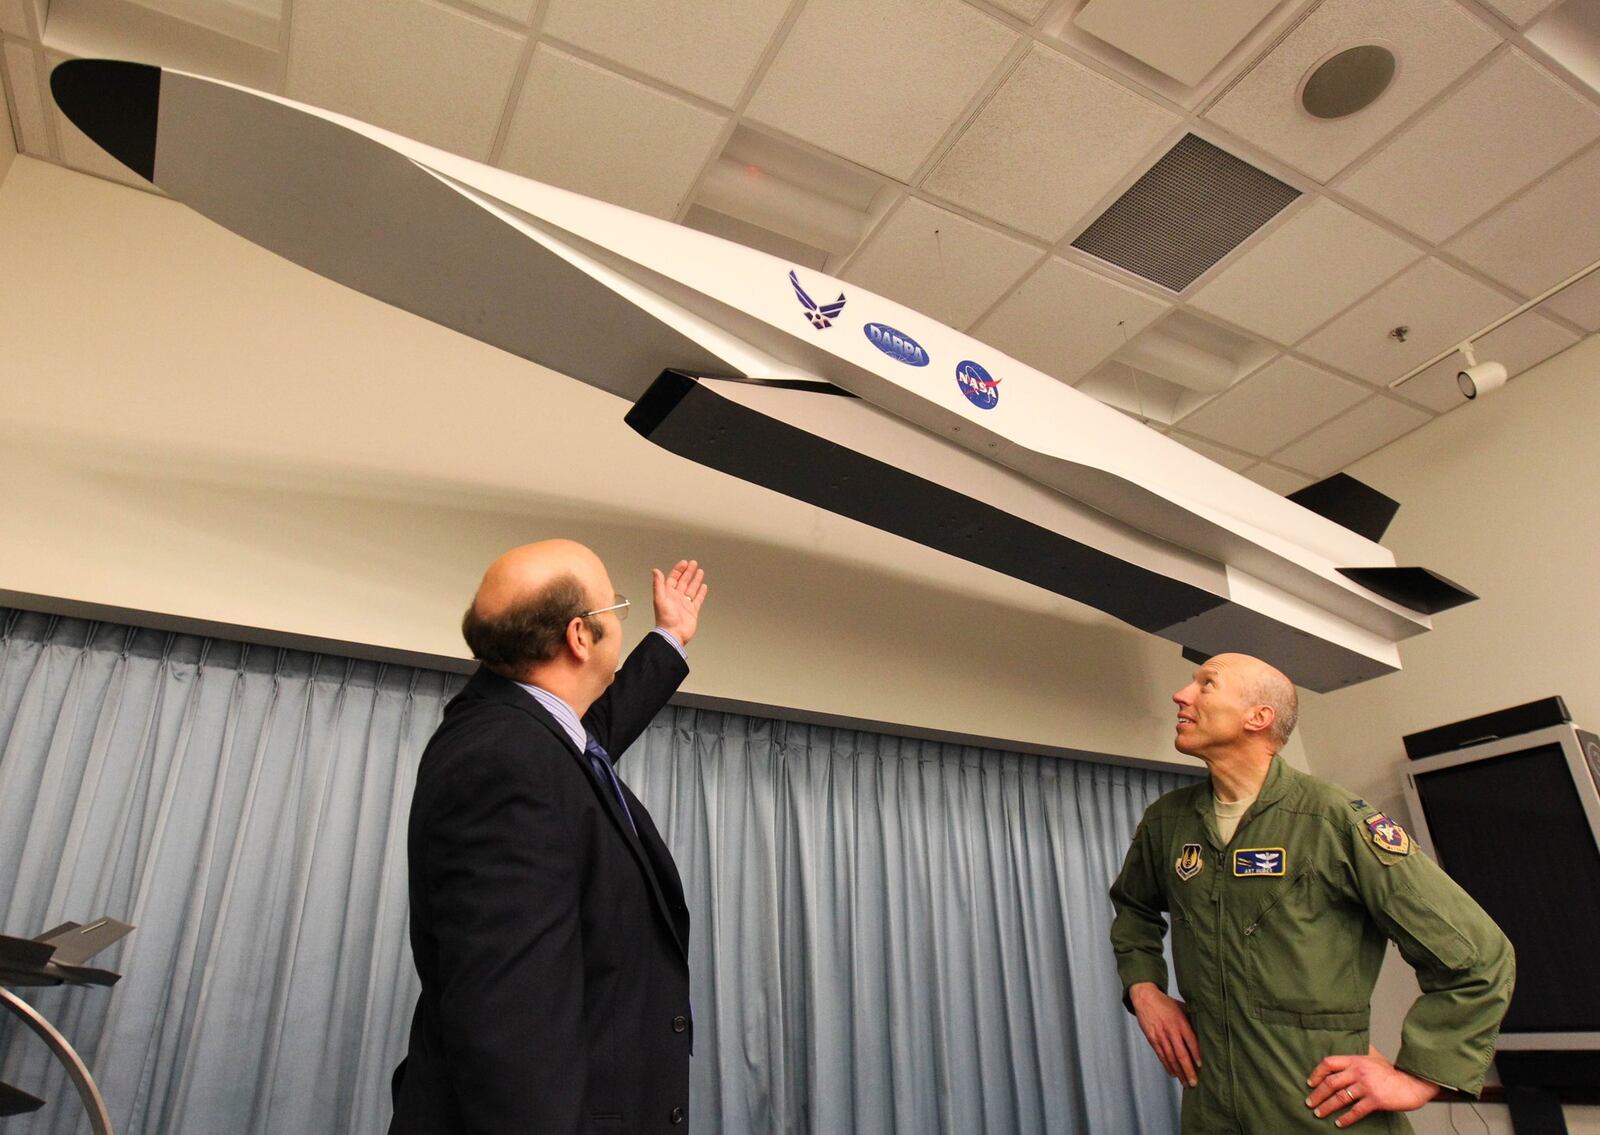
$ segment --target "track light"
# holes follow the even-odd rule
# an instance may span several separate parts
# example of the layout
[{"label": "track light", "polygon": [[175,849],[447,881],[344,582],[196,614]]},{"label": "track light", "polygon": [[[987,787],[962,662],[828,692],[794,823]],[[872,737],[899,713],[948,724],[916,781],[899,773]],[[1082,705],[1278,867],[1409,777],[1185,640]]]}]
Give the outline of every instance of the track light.
[{"label": "track light", "polygon": [[1507,376],[1502,364],[1484,363],[1485,372],[1480,373],[1472,353],[1473,343],[1539,306],[1591,275],[1600,272],[1600,259],[1587,265],[1543,292],[1528,299],[1475,332],[1470,338],[1454,348],[1448,348],[1432,356],[1388,383],[1387,389],[1394,390],[1448,359],[1451,354],[1462,353],[1469,367],[1458,371],[1458,383],[1465,397],[1472,400],[1479,393],[1490,393],[1506,382]]},{"label": "track light", "polygon": [[1457,373],[1457,384],[1463,395],[1470,401],[1482,394],[1491,393],[1504,385],[1508,378],[1506,367],[1499,362],[1487,361],[1479,364],[1475,358],[1473,344],[1469,341],[1457,348],[1467,365]]}]

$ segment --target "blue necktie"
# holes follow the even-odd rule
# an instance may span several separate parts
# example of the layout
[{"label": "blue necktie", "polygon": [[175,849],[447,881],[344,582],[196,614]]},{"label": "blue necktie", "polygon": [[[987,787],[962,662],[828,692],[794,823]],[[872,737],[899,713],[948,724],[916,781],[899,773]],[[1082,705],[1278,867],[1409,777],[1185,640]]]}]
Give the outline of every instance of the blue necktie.
[{"label": "blue necktie", "polygon": [[612,789],[623,814],[636,834],[637,830],[608,753],[597,741],[586,735],[585,752],[596,772],[603,782],[608,783]]}]

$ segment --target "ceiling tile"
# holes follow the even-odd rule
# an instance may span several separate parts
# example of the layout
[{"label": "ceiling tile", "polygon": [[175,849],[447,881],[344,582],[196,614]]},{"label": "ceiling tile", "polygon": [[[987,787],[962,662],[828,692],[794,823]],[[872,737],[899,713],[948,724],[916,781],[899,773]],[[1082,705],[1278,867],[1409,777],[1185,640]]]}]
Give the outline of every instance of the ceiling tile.
[{"label": "ceiling tile", "polygon": [[[539,0],[474,0],[476,6],[500,15],[516,23],[530,24]],[[298,0],[282,0],[285,6],[298,3]]]},{"label": "ceiling tile", "polygon": [[[1405,4],[1350,0],[1327,0],[1244,76],[1204,116],[1324,183],[1447,87],[1502,41],[1500,37],[1452,0],[1409,0]],[[1304,76],[1325,58],[1349,46],[1379,42],[1394,51],[1399,61],[1391,87],[1369,107],[1340,120],[1317,120],[1299,105],[1298,92]]]},{"label": "ceiling tile", "polygon": [[1190,305],[1289,346],[1422,256],[1414,246],[1330,200],[1318,197],[1248,248],[1191,298]]},{"label": "ceiling tile", "polygon": [[1070,384],[1077,381],[1166,310],[1170,306],[1107,278],[1057,258],[1051,258],[973,329],[971,334],[1022,361]]},{"label": "ceiling tile", "polygon": [[525,42],[523,38],[465,14],[421,0],[392,0],[377,6],[362,0],[297,0],[291,25],[289,63],[285,92],[288,97],[339,112],[477,160],[487,160]]},{"label": "ceiling tile", "polygon": [[990,0],[995,7],[1012,14],[1030,23],[1036,20],[1049,4],[1051,0]]},{"label": "ceiling tile", "polygon": [[660,217],[673,217],[717,147],[726,119],[721,115],[541,44],[535,51],[499,162],[511,171]]},{"label": "ceiling tile", "polygon": [[1518,52],[1506,51],[1337,186],[1339,192],[1438,244],[1600,136],[1600,109]]},{"label": "ceiling tile", "polygon": [[[1575,343],[1578,336],[1530,310],[1475,342],[1475,357],[1481,362],[1496,361],[1505,365],[1511,379]],[[1456,375],[1465,363],[1459,354],[1452,354],[1391,392],[1395,395],[1424,406],[1437,413],[1443,413],[1465,403],[1456,381]]]},{"label": "ceiling tile", "polygon": [[52,157],[45,107],[42,99],[37,60],[32,48],[21,43],[5,42],[4,55],[19,133],[16,140],[19,152],[47,159]]},{"label": "ceiling tile", "polygon": [[1243,475],[1249,479],[1273,491],[1285,496],[1311,483],[1313,479],[1305,475],[1267,463],[1262,463],[1244,470]]},{"label": "ceiling tile", "polygon": [[1044,255],[1042,250],[916,198],[909,198],[872,236],[844,273],[845,279],[911,307],[955,328],[965,328],[985,312]]},{"label": "ceiling tile", "polygon": [[1179,121],[1177,116],[1122,86],[1053,51],[1036,44],[927,178],[925,188],[962,206],[1049,241],[1058,240],[1143,162]]},{"label": "ceiling tile", "polygon": [[1600,209],[1594,206],[1600,198],[1600,146],[1592,148],[1462,234],[1448,245],[1446,250],[1526,296],[1537,295],[1600,257]]},{"label": "ceiling tile", "polygon": [[1248,454],[1240,453],[1211,443],[1204,439],[1189,435],[1175,429],[1169,432],[1168,436],[1191,450],[1228,469],[1238,472],[1256,463],[1256,459]]},{"label": "ceiling tile", "polygon": [[1079,391],[1145,424],[1167,428],[1201,401],[1203,397],[1173,382],[1121,362],[1114,355],[1074,384]]},{"label": "ceiling tile", "polygon": [[31,38],[31,33],[26,12],[26,0],[0,0],[0,31],[19,38]]},{"label": "ceiling tile", "polygon": [[1580,326],[1589,332],[1600,332],[1600,270],[1597,270],[1545,302],[1541,307]]},{"label": "ceiling tile", "polygon": [[[1473,333],[1515,307],[1514,301],[1432,257],[1412,267],[1304,342],[1300,349],[1305,354],[1376,384],[1387,383]],[[1402,325],[1408,329],[1403,343],[1390,335],[1391,330]]]},{"label": "ceiling tile", "polygon": [[1202,86],[1255,31],[1274,9],[1282,6],[1279,0],[1230,0],[1226,3],[1173,4],[1168,0],[1087,0],[1070,15],[1070,29],[1063,29],[1063,38],[1089,37],[1187,91]]},{"label": "ceiling tile", "polygon": [[1210,401],[1180,421],[1182,429],[1261,458],[1344,411],[1371,394],[1368,388],[1286,356],[1278,359]]},{"label": "ceiling tile", "polygon": [[790,5],[790,0],[606,0],[552,0],[541,29],[543,35],[555,37],[730,108],[737,102]]},{"label": "ceiling tile", "polygon": [[1018,39],[1017,33],[959,0],[809,0],[749,103],[746,116],[906,182],[985,85]]},{"label": "ceiling tile", "polygon": [[1488,7],[1500,14],[1517,27],[1524,27],[1545,11],[1556,4],[1557,0],[1480,0]]},{"label": "ceiling tile", "polygon": [[691,206],[684,214],[681,223],[687,227],[756,249],[798,265],[822,271],[830,258],[827,252],[760,226],[696,204]]},{"label": "ceiling tile", "polygon": [[1414,407],[1380,395],[1374,397],[1275,454],[1274,462],[1319,478],[1328,476],[1429,421],[1432,415]]}]

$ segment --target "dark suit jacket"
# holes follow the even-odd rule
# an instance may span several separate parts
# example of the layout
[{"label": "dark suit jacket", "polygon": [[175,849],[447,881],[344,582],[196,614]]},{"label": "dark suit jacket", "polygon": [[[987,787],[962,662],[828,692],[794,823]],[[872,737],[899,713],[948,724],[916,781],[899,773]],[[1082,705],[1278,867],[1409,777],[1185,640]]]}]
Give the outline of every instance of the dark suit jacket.
[{"label": "dark suit jacket", "polygon": [[[421,983],[406,1059],[395,1073],[393,1135],[565,1135],[580,1132],[684,1132],[692,1031],[687,960],[688,912],[674,862],[642,803],[624,788],[638,835],[568,735],[524,689],[482,668],[451,703],[421,759],[408,830],[411,945]],[[583,724],[610,754],[620,754],[641,733],[688,672],[672,645],[652,633],[629,657],[609,691],[591,709]]]}]

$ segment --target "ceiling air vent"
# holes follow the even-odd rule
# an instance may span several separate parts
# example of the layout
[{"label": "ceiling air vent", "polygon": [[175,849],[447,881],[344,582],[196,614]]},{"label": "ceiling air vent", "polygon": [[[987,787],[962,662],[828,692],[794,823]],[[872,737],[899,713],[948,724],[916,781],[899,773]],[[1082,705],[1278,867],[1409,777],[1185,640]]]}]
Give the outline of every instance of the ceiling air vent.
[{"label": "ceiling air vent", "polygon": [[1071,246],[1179,293],[1298,197],[1300,191],[1190,133],[1163,156],[1078,237]]}]

